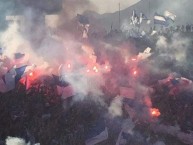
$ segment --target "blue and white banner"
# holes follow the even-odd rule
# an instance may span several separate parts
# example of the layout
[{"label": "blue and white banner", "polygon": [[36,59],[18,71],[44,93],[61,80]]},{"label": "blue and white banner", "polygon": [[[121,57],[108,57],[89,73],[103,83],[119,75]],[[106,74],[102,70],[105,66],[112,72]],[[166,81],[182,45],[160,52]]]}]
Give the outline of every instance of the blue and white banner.
[{"label": "blue and white banner", "polygon": [[154,19],[154,24],[165,25],[163,26],[168,26],[168,24],[167,19],[163,16],[156,13],[155,12]]}]

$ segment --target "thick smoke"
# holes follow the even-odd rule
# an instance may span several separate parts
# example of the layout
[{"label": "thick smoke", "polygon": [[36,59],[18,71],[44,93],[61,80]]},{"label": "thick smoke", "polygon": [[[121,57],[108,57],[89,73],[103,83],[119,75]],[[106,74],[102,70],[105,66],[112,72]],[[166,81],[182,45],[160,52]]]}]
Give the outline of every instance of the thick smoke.
[{"label": "thick smoke", "polygon": [[122,100],[124,99],[119,96],[118,96],[116,97],[115,97],[111,103],[109,108],[109,112],[112,117],[118,117],[122,116],[122,112],[123,114],[122,109],[122,105],[123,107]]},{"label": "thick smoke", "polygon": [[[81,100],[87,97],[92,97],[93,100],[99,102],[104,106],[106,106],[102,97],[105,89],[110,95],[112,101],[113,100],[108,108],[109,114],[113,117],[118,117],[123,114],[122,109],[125,107],[132,119],[147,120],[151,119],[150,109],[152,108],[151,96],[153,91],[146,81],[149,72],[163,73],[165,74],[172,71],[164,66],[165,63],[171,62],[171,65],[184,65],[187,57],[187,49],[189,46],[189,40],[177,34],[174,34],[171,39],[161,36],[157,39],[156,48],[152,57],[156,57],[151,61],[143,60],[140,69],[147,68],[140,71],[141,78],[133,77],[130,68],[135,69],[135,63],[130,61],[134,53],[129,51],[135,48],[134,43],[123,44],[117,45],[112,42],[112,45],[101,40],[93,43],[92,45],[85,40],[78,39],[80,36],[77,29],[78,25],[75,19],[77,13],[82,13],[90,8],[93,9],[93,5],[88,0],[66,0],[62,2],[60,14],[54,21],[53,24],[54,30],[45,25],[45,21],[44,19],[46,11],[53,11],[58,9],[58,7],[50,8],[51,3],[47,3],[46,1],[27,1],[21,5],[29,6],[23,10],[23,16],[24,20],[20,23],[15,22],[10,24],[7,29],[7,30],[1,33],[0,42],[1,46],[5,49],[5,55],[11,58],[14,53],[21,52],[30,55],[30,63],[34,63],[42,69],[44,74],[59,73],[62,79],[70,83],[77,95],[74,99]],[[120,94],[119,86],[125,86],[135,90],[136,94],[128,106],[124,106],[124,98],[119,97],[114,97]],[[109,69],[112,71],[108,78],[103,77],[109,72],[98,72],[98,68],[104,67],[104,64],[108,64]],[[66,66],[75,67],[76,71],[68,72]],[[127,31],[130,29],[127,25],[123,25],[123,29]],[[25,145],[23,140],[19,140],[21,145]],[[88,74],[93,71],[94,67],[94,76]],[[58,73],[58,67],[63,64],[61,68]],[[84,65],[88,65],[89,69]],[[7,145],[11,145],[13,144],[7,143]],[[7,141],[9,143],[9,137]],[[47,22],[52,21],[52,19]]]},{"label": "thick smoke", "polygon": [[[168,38],[163,36],[159,36],[157,41],[156,44],[155,56],[156,56],[153,62],[151,63],[153,67],[151,67],[151,70],[154,72],[162,73],[163,74],[167,74],[172,72],[176,70],[173,68],[178,68],[180,67],[186,70],[189,64],[188,51],[190,47],[190,44],[191,40],[178,34],[179,33],[174,33],[171,38]],[[163,69],[160,69],[161,68]]]},{"label": "thick smoke", "polygon": [[30,145],[26,143],[25,140],[21,139],[22,138],[12,137],[8,137],[6,140],[6,145]]}]

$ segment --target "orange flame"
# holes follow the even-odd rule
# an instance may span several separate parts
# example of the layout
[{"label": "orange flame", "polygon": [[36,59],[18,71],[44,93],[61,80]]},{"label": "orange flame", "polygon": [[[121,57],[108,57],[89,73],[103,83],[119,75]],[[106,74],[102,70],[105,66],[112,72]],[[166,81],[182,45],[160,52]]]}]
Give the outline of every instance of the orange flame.
[{"label": "orange flame", "polygon": [[161,114],[159,110],[160,109],[154,108],[152,108],[151,111],[151,115],[154,117],[159,117]]}]

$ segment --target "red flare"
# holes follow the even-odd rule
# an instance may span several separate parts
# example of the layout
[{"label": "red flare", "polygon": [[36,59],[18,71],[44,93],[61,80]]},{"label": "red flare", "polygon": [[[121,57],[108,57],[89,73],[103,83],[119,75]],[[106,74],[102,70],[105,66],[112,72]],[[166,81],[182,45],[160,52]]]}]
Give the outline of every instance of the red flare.
[{"label": "red flare", "polygon": [[151,111],[151,115],[154,117],[159,117],[161,114],[159,110],[160,109],[154,108],[153,108],[149,111]]},{"label": "red flare", "polygon": [[106,65],[105,68],[106,70],[110,67]]},{"label": "red flare", "polygon": [[89,71],[91,70],[87,69],[87,73],[91,72]]},{"label": "red flare", "polygon": [[98,69],[95,65],[93,68],[93,72],[94,70],[97,74],[98,73]]},{"label": "red flare", "polygon": [[135,77],[137,75],[137,71],[134,71],[133,74]]},{"label": "red flare", "polygon": [[69,64],[66,66],[70,69],[71,68],[71,64]]},{"label": "red flare", "polygon": [[33,77],[33,72],[30,72],[29,75],[31,77]]}]

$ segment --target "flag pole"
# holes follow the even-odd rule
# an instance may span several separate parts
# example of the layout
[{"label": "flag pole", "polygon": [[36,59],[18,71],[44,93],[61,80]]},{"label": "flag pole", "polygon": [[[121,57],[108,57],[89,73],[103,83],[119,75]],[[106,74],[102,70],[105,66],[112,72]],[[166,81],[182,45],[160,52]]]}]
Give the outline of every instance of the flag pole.
[{"label": "flag pole", "polygon": [[120,17],[120,2],[119,5],[119,31],[121,27],[121,25],[120,22],[121,24],[120,20],[121,22]]},{"label": "flag pole", "polygon": [[150,16],[150,0],[148,0],[148,8],[149,12],[148,10],[149,14],[149,18]]}]

